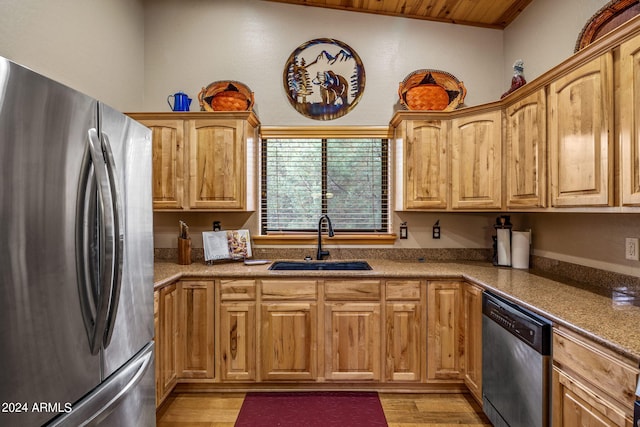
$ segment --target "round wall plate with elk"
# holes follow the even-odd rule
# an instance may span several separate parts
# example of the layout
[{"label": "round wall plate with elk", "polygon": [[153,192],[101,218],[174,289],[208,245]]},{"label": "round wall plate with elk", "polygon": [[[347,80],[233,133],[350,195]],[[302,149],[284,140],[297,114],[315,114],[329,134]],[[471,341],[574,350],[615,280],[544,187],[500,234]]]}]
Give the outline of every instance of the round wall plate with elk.
[{"label": "round wall plate with elk", "polygon": [[304,116],[317,120],[332,120],[345,115],[354,108],[362,96],[365,85],[365,71],[362,63],[357,53],[346,44],[338,40],[326,38],[321,38],[308,41],[300,46],[291,54],[286,63],[283,75],[283,81],[288,100],[295,109]]}]

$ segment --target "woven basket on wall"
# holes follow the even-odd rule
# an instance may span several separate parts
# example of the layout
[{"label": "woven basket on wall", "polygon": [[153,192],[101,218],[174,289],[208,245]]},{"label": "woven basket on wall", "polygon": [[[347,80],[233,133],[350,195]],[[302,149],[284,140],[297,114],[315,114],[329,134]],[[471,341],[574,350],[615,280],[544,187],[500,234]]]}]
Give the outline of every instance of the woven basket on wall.
[{"label": "woven basket on wall", "polygon": [[400,99],[400,103],[406,108],[410,110],[424,110],[447,111],[453,110],[463,103],[466,95],[466,89],[463,83],[449,73],[443,71],[426,69],[428,70],[418,70],[411,73],[399,84],[398,92]]},{"label": "woven basket on wall", "polygon": [[245,84],[235,81],[216,81],[203,88],[198,95],[201,111],[248,111],[252,109],[254,104],[254,94]]}]

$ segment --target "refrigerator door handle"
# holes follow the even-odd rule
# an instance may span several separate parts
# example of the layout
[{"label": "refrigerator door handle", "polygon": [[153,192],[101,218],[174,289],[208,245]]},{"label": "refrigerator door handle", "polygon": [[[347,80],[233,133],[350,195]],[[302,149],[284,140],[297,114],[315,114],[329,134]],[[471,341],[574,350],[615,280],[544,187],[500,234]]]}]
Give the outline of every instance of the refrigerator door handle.
[{"label": "refrigerator door handle", "polygon": [[79,403],[74,404],[71,411],[56,418],[45,426],[49,427],[93,426],[98,425],[116,409],[122,400],[140,381],[144,376],[147,370],[153,367],[154,355],[154,343],[152,342],[147,345],[125,365],[107,379],[87,397]]},{"label": "refrigerator door handle", "polygon": [[82,315],[92,354],[95,354],[94,350],[96,343],[96,316],[98,296],[99,257],[96,252],[98,245],[97,229],[95,219],[98,215],[97,211],[101,209],[100,203],[97,199],[95,169],[92,164],[89,146],[87,142],[82,162],[78,191],[76,211],[78,220],[76,224],[76,260],[78,280],[78,290]]},{"label": "refrigerator door handle", "polygon": [[113,274],[111,295],[109,305],[110,308],[107,317],[107,322],[103,340],[103,345],[106,349],[110,343],[115,323],[122,282],[122,274],[124,258],[124,236],[123,215],[118,188],[116,168],[115,162],[110,142],[108,136],[102,132],[102,146],[105,157],[105,162],[110,188],[113,218],[113,235],[117,240],[114,245]]},{"label": "refrigerator door handle", "polygon": [[115,220],[114,216],[112,194],[104,152],[96,128],[88,130],[88,137],[89,152],[97,182],[100,217],[102,226],[99,227],[103,240],[100,244],[99,265],[99,285],[98,290],[94,334],[91,344],[92,354],[97,354],[102,346],[107,322],[109,307],[113,285],[115,245],[114,224]]}]

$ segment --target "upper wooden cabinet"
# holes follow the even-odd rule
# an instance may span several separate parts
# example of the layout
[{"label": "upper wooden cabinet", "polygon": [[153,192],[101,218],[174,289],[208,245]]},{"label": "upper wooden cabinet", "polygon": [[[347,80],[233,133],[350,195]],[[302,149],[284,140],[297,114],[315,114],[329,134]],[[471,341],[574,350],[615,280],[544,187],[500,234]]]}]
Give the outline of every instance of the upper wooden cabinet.
[{"label": "upper wooden cabinet", "polygon": [[620,48],[620,70],[619,99],[620,127],[619,132],[621,143],[620,169],[621,191],[621,201],[623,206],[640,206],[640,78],[640,37],[636,37],[622,44]]},{"label": "upper wooden cabinet", "polygon": [[451,208],[456,209],[500,209],[502,205],[501,184],[502,180],[501,161],[502,137],[501,110],[481,112],[452,119],[451,142]]},{"label": "upper wooden cabinet", "polygon": [[611,52],[607,52],[550,83],[549,88],[549,157],[551,177],[551,188],[552,206],[610,206],[613,202],[613,107],[613,56]]},{"label": "upper wooden cabinet", "polygon": [[546,172],[546,98],[544,89],[541,89],[506,107],[505,112],[505,133],[506,201],[507,208],[535,208],[546,207],[547,203]]},{"label": "upper wooden cabinet", "polygon": [[185,200],[184,169],[184,128],[182,120],[171,119],[155,120],[150,119],[143,122],[152,132],[152,182],[153,204],[154,209],[183,209]]},{"label": "upper wooden cabinet", "polygon": [[556,67],[499,101],[448,112],[432,111],[397,111],[389,123],[394,134],[395,210],[464,210],[468,211],[499,210],[566,210],[632,212],[637,212],[640,205],[640,95],[640,21],[632,20],[606,34]]},{"label": "upper wooden cabinet", "polygon": [[425,209],[446,209],[448,204],[448,121],[442,120],[405,120],[397,126],[396,138],[400,141],[401,151],[396,154],[402,158],[402,165],[404,172],[397,178],[402,185],[402,200],[398,208],[402,210]]},{"label": "upper wooden cabinet", "polygon": [[259,122],[252,112],[211,112],[209,113],[134,113],[129,115],[152,129],[153,151],[153,201],[155,210],[241,211],[250,211],[255,209],[256,202],[257,170],[257,151]]},{"label": "upper wooden cabinet", "polygon": [[396,210],[471,210],[500,209],[502,205],[501,178],[502,147],[501,126],[501,112],[498,108],[489,112],[475,109],[470,113],[465,111],[465,114],[433,112],[399,112],[391,122],[395,134]]}]

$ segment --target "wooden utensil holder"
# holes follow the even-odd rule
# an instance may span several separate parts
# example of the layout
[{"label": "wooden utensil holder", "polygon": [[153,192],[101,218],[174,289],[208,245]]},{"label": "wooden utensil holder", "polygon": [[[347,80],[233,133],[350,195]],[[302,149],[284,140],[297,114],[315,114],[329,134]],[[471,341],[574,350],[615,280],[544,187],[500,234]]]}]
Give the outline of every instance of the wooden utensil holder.
[{"label": "wooden utensil holder", "polygon": [[186,239],[182,238],[178,238],[178,264],[183,265],[187,265],[191,264],[191,239],[189,238]]}]

